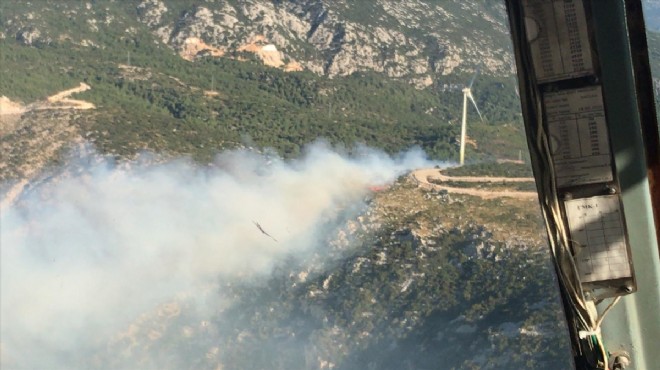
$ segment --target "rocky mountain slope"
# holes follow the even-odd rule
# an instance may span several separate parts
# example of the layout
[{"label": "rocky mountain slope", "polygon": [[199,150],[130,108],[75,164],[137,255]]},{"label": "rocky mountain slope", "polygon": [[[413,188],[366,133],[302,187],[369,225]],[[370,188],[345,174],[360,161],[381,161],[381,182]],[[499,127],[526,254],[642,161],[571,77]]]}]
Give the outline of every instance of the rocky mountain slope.
[{"label": "rocky mountain slope", "polygon": [[392,369],[460,369],[571,368],[568,338],[543,237],[538,232],[540,219],[533,201],[508,198],[488,200],[419,188],[410,177],[402,177],[389,188],[369,195],[363,210],[355,217],[321,235],[324,247],[304,258],[293,256],[282,259],[267,279],[220,278],[201,295],[181,294],[145,312],[112,336],[79,353],[80,368],[99,369],[234,369]]},{"label": "rocky mountain slope", "polygon": [[[44,1],[21,4],[22,10],[7,18],[3,25],[1,37],[15,38],[26,45],[56,44],[66,40],[91,48],[104,48],[101,34],[112,28],[120,30],[126,38],[147,29],[154,35],[156,42],[172,48],[189,61],[203,55],[230,56],[237,58],[257,58],[267,65],[290,70],[307,70],[325,76],[347,75],[359,71],[376,71],[415,82],[419,87],[430,86],[438,77],[457,73],[470,74],[478,67],[488,74],[507,75],[513,73],[503,5],[496,2],[436,1],[413,0],[404,2],[384,0],[365,2],[310,0],[283,1],[243,0],[209,0],[190,3],[173,0],[142,0],[121,2],[104,1],[76,2]],[[54,12],[65,14],[70,21],[84,23],[83,32],[68,32],[66,24],[53,25],[48,19]],[[3,5],[11,12],[13,5]]]},{"label": "rocky mountain slope", "polygon": [[[484,73],[474,84],[475,96],[487,120],[473,123],[471,135],[476,156],[513,158],[524,145],[517,99],[509,70],[507,44],[501,6],[456,2],[405,2],[394,7],[391,2],[269,1],[198,1],[194,6],[178,1],[111,1],[67,2],[46,0],[37,2],[0,2],[0,92],[4,121],[16,122],[5,126],[0,142],[10,154],[0,161],[3,179],[14,178],[27,163],[49,163],[57,158],[26,158],[39,147],[40,127],[49,127],[47,111],[31,109],[47,105],[47,97],[84,83],[91,88],[76,96],[96,108],[88,111],[57,111],[61,123],[74,113],[77,136],[94,143],[101,152],[127,158],[142,150],[188,155],[201,160],[210,160],[220,150],[239,147],[271,148],[286,157],[297,156],[304,145],[319,138],[349,147],[362,143],[394,153],[418,144],[434,158],[450,159],[455,151],[462,85],[479,66]],[[66,149],[65,142],[55,146]]]},{"label": "rocky mountain slope", "polygon": [[[485,75],[475,83],[475,95],[488,121],[470,125],[475,145],[467,150],[481,158],[515,158],[524,146],[515,94],[511,82],[512,65],[502,5],[487,1],[350,1],[306,0],[284,1],[221,0],[45,1],[0,1],[0,95],[9,96],[1,101],[14,114],[2,116],[0,180],[30,190],[31,183],[54,181],[44,168],[57,166],[62,153],[76,143],[91,143],[100,152],[131,164],[130,159],[145,150],[168,156],[189,156],[206,165],[224,148],[243,148],[290,157],[299,156],[307,143],[321,137],[338,146],[365,143],[393,153],[417,144],[436,158],[448,160],[455,156],[461,85],[479,67]],[[222,295],[224,305],[209,305],[202,297],[178,296],[136,318],[110,341],[99,337],[92,352],[74,353],[81,369],[157,369],[333,369],[528,368],[567,368],[568,351],[558,300],[534,201],[481,198],[422,189],[405,176],[390,188],[372,193],[360,215],[323,239],[328,249],[303,261],[283,259],[272,274],[261,280],[223,279],[208,289],[208,297]],[[73,96],[94,109],[56,109],[47,97],[79,85],[92,87]],[[249,231],[260,233],[249,221]]]},{"label": "rocky mountain slope", "polygon": [[268,60],[267,53],[278,53],[280,59],[317,73],[331,76],[344,75],[363,70],[383,72],[389,76],[414,78],[421,82],[431,81],[432,76],[452,74],[456,69],[470,71],[477,65],[483,65],[485,71],[492,73],[511,73],[510,55],[508,51],[502,6],[485,7],[479,3],[456,1],[442,3],[425,1],[394,2],[390,1],[358,2],[343,2],[310,0],[289,2],[244,1],[224,2],[211,2],[186,9],[177,16],[169,15],[167,3],[157,0],[147,0],[138,5],[141,21],[160,37],[161,41],[173,47],[181,53],[186,53],[191,43],[200,42],[234,53],[256,44],[259,56],[265,63],[280,64]]},{"label": "rocky mountain slope", "polygon": [[653,31],[660,31],[660,1],[656,0],[644,0],[643,2],[644,6],[644,10],[645,20],[647,28]]}]

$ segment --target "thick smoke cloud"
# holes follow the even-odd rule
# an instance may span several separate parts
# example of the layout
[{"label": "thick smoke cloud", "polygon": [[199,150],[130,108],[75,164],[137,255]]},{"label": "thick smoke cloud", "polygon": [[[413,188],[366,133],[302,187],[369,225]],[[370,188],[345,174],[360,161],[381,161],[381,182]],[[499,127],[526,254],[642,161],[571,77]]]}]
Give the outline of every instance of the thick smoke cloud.
[{"label": "thick smoke cloud", "polygon": [[389,182],[409,169],[430,165],[417,150],[395,158],[365,148],[349,158],[320,143],[310,147],[302,158],[286,162],[276,158],[243,151],[230,152],[218,156],[215,166],[201,167],[186,160],[172,160],[157,164],[147,156],[130,163],[118,164],[94,155],[77,158],[61,173],[28,189],[1,213],[0,321],[1,368],[6,369],[84,369],[88,356],[139,315],[181,293],[189,294],[221,277],[253,279],[266,276],[277,261],[290,254],[303,256],[323,248],[321,232],[337,226],[342,212],[356,209],[371,186]]}]

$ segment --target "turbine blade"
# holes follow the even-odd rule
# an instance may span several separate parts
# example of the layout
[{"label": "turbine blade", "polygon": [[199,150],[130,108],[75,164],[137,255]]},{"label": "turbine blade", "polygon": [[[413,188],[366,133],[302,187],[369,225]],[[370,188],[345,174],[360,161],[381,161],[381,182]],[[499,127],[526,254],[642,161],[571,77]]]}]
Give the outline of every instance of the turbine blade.
[{"label": "turbine blade", "polygon": [[484,120],[482,114],[481,114],[477,105],[471,92],[472,91],[468,92],[468,96],[470,100],[474,106],[477,111],[482,122],[484,122]]},{"label": "turbine blade", "polygon": [[471,89],[476,78],[480,72],[480,68],[477,68],[477,69],[475,73],[470,81],[469,85],[467,86],[470,90]]}]

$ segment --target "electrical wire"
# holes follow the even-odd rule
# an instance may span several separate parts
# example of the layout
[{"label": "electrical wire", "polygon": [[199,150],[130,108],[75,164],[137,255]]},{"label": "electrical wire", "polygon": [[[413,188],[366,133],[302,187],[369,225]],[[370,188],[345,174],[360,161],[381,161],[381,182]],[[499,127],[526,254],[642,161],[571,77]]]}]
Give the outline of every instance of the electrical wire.
[{"label": "electrical wire", "polygon": [[[526,125],[532,164],[537,180],[542,212],[545,222],[550,248],[557,273],[560,286],[568,303],[565,308],[568,317],[574,320],[574,328],[579,339],[579,350],[594,369],[608,369],[608,358],[600,332],[600,327],[606,315],[618,301],[620,297],[615,298],[607,307],[599,317],[595,303],[585,297],[575,261],[573,243],[570,238],[562,213],[553,162],[548,138],[544,124],[544,110],[541,91],[533,73],[527,76],[527,71],[533,71],[533,63],[528,50],[523,47],[519,47],[518,59],[521,78],[521,97],[527,97],[522,101],[524,114],[532,123]],[[511,34],[517,45],[521,46],[527,44],[525,27],[523,23],[524,13],[522,1],[506,0],[510,13],[515,11],[515,15],[511,20]]]}]

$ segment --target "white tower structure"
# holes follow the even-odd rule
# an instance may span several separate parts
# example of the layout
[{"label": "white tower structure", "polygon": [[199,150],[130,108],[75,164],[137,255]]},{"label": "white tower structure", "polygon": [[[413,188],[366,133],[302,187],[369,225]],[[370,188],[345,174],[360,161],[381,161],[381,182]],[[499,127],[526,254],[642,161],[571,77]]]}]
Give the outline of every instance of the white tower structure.
[{"label": "white tower structure", "polygon": [[474,98],[471,92],[471,87],[476,77],[476,73],[470,82],[469,86],[465,87],[462,91],[464,95],[463,103],[462,122],[461,128],[460,151],[460,165],[462,166],[464,163],[465,155],[466,133],[467,119],[467,115],[468,99],[472,102],[483,123],[483,118],[478,108]]}]

